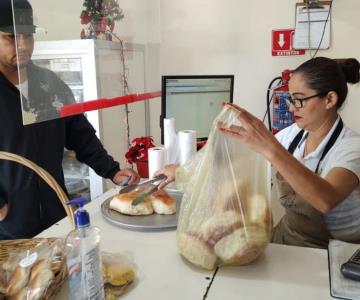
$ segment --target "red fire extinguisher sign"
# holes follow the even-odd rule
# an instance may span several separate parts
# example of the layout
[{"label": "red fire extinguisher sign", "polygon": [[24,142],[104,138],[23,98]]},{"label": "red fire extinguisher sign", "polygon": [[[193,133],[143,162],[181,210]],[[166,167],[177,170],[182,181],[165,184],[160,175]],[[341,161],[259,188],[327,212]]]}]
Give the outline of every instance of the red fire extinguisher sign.
[{"label": "red fire extinguisher sign", "polygon": [[305,54],[305,50],[299,50],[293,49],[293,43],[294,29],[281,29],[279,30],[273,30],[272,33],[272,56],[286,56],[299,55],[303,55]]}]

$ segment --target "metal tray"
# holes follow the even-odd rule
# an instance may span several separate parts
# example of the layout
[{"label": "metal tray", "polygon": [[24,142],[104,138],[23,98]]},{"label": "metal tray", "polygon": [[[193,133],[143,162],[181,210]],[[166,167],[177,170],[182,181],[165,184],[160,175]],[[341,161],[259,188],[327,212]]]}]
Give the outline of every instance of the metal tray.
[{"label": "metal tray", "polygon": [[125,229],[135,230],[142,231],[156,231],[165,230],[176,229],[178,221],[178,216],[180,211],[180,207],[181,201],[183,194],[177,190],[165,189],[168,194],[173,197],[176,201],[176,213],[171,215],[162,215],[156,214],[141,216],[131,216],[120,213],[114,210],[110,209],[109,204],[113,197],[107,199],[102,203],[101,207],[101,211],[104,218],[108,221],[116,225]]}]

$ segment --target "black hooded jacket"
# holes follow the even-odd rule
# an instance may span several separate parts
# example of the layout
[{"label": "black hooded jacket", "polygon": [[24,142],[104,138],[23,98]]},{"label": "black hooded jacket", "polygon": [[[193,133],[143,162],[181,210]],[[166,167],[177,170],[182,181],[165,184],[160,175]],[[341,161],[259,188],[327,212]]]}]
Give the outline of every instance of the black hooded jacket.
[{"label": "black hooded jacket", "polygon": [[[49,172],[66,192],[62,164],[64,148],[75,151],[79,161],[87,164],[100,176],[111,179],[119,169],[119,165],[106,151],[97,137],[94,129],[83,114],[79,115],[23,126],[20,95],[19,90],[0,73],[0,151],[6,151],[20,155],[34,162]],[[36,174],[31,170],[17,163],[4,160],[0,160],[0,209],[6,202],[9,206],[9,211],[4,220],[0,222],[0,239],[30,238],[36,235],[65,216],[65,212],[54,191]],[[30,64],[29,91],[29,100],[37,99],[44,110],[44,106],[55,99],[67,97],[73,102],[73,96],[70,88],[52,72]],[[50,105],[50,110],[55,108]]]}]

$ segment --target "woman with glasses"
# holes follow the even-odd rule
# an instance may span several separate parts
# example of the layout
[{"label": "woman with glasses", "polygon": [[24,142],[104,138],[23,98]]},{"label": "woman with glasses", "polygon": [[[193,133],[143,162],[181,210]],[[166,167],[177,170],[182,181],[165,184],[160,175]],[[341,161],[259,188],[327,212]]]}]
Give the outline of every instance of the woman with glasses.
[{"label": "woman with glasses", "polygon": [[[225,105],[236,111],[242,126],[229,128],[218,127],[223,133],[238,138],[241,142],[262,155],[272,164],[276,171],[276,179],[281,203],[286,213],[273,230],[272,242],[300,246],[325,248],[331,238],[352,242],[360,242],[360,189],[359,185],[360,171],[360,135],[345,126],[338,112],[345,100],[348,92],[347,83],[359,83],[359,62],[355,59],[348,59],[340,63],[326,57],[317,57],[305,62],[294,71],[289,82],[289,91],[291,96],[287,99],[289,109],[294,115],[295,123],[279,132],[274,138],[261,121],[245,110],[233,104]],[[168,165],[154,175],[164,174],[168,177],[167,183],[175,180],[175,165]]]},{"label": "woman with glasses", "polygon": [[347,82],[352,83],[359,83],[359,62],[355,59],[348,59],[338,63],[330,58],[318,57],[305,62],[294,71],[289,82],[289,91],[290,95],[287,101],[290,111],[294,114],[295,124],[284,129],[277,134],[275,138],[265,127],[261,121],[243,109],[234,105],[226,104],[238,112],[238,118],[243,126],[230,129],[220,128],[223,133],[237,137],[255,151],[261,154],[270,162],[276,170],[276,179],[281,203],[285,210],[285,214],[273,231],[272,242],[291,245],[326,248],[331,238],[352,242],[360,242],[360,190],[359,186],[360,170],[360,136],[344,125],[337,111],[342,107],[348,92]]}]

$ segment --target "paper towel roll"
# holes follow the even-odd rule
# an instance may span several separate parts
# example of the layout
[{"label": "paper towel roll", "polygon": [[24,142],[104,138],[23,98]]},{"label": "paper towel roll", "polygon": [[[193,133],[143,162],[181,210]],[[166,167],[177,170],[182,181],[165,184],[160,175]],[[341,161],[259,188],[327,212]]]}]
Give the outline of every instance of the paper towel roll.
[{"label": "paper towel roll", "polygon": [[179,131],[178,138],[179,157],[179,161],[180,165],[182,165],[186,163],[196,152],[196,131],[192,130],[182,130],[184,131]]},{"label": "paper towel roll", "polygon": [[175,119],[173,118],[164,118],[164,146],[166,150],[167,154],[166,162],[167,164],[171,164],[176,163],[178,154],[177,147],[177,135],[175,129]]},{"label": "paper towel roll", "polygon": [[149,178],[152,178],[155,172],[157,171],[161,168],[166,165],[166,151],[164,147],[154,147],[148,149],[149,169]]}]

